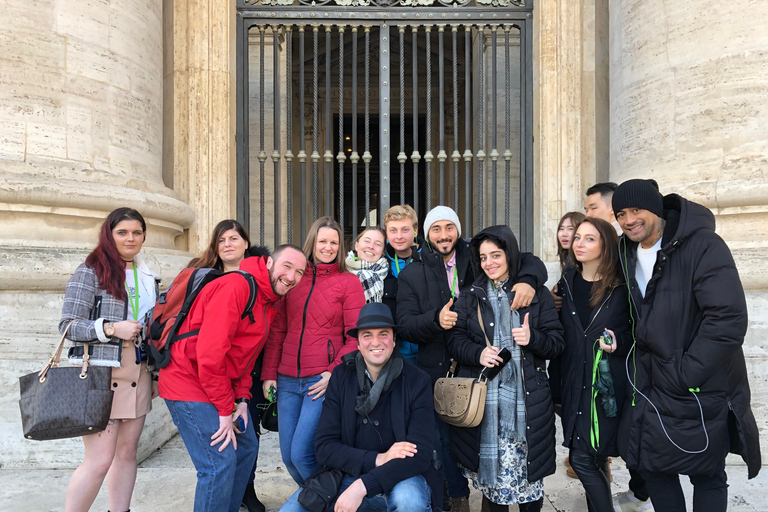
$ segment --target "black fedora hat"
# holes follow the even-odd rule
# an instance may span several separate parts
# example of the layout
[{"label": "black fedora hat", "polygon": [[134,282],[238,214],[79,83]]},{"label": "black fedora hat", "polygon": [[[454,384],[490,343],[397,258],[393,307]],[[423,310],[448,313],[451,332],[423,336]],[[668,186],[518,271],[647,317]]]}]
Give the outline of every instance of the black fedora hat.
[{"label": "black fedora hat", "polygon": [[356,327],[348,330],[347,334],[352,337],[356,338],[359,330],[388,327],[393,329],[394,334],[401,328],[395,324],[389,307],[381,303],[373,303],[367,304],[361,308]]}]

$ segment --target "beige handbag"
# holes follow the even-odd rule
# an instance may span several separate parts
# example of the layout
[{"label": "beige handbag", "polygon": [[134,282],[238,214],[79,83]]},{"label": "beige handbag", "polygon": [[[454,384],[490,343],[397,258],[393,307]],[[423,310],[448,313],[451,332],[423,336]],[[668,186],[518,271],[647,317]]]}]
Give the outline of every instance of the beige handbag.
[{"label": "beige handbag", "polygon": [[[462,378],[454,376],[457,364],[454,360],[447,376],[436,381],[434,393],[434,404],[437,415],[445,423],[459,427],[474,427],[479,425],[483,417],[486,398],[487,386],[485,378],[482,374],[479,378]],[[478,320],[488,348],[492,346],[485,332],[479,304],[478,305]]]}]

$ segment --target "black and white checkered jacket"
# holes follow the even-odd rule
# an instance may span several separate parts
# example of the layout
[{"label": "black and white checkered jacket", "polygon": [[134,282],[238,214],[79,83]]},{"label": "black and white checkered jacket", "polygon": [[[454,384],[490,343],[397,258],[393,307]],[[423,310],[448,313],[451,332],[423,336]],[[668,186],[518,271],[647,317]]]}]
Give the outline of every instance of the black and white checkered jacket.
[{"label": "black and white checkered jacket", "polygon": [[[122,356],[122,340],[116,337],[110,338],[104,334],[103,322],[119,322],[128,318],[128,301],[116,299],[99,286],[98,279],[93,269],[89,268],[83,262],[77,269],[67,284],[58,332],[63,333],[69,323],[72,322],[66,337],[74,343],[69,352],[69,358],[72,364],[82,364],[83,343],[88,342],[90,346],[90,365],[120,367]],[[153,273],[137,255],[135,260],[139,271],[154,277],[157,295],[160,277]]]}]

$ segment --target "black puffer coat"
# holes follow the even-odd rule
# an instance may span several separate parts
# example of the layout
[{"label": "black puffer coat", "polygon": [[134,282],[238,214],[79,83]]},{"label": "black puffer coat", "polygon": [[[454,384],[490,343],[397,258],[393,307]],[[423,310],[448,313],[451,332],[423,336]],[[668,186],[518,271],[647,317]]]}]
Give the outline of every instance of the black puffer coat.
[{"label": "black puffer coat", "polygon": [[[630,467],[649,472],[674,472],[682,474],[711,475],[721,467],[727,452],[739,453],[747,464],[749,479],[757,475],[761,464],[758,431],[750,405],[750,391],[742,346],[747,326],[747,309],[743,289],[731,254],[726,244],[715,232],[715,216],[706,208],[672,193],[664,198],[664,217],[666,221],[661,246],[644,299],[639,292],[635,278],[637,244],[622,236],[620,246],[622,265],[630,287],[633,315],[638,316],[636,332],[636,406],[622,425],[622,456]],[[688,388],[700,389],[695,396]],[[685,450],[704,453],[686,453],[672,443]],[[708,440],[702,425],[702,411]]]},{"label": "black puffer coat", "polygon": [[[392,261],[396,255],[394,249],[388,242],[385,246],[385,253],[389,267],[389,271],[383,282],[384,288],[382,302],[390,308],[393,318],[397,318],[396,313],[398,304],[397,299],[399,271],[396,275],[392,270]],[[429,251],[427,245],[422,237],[416,237],[412,249],[412,253],[405,268],[411,263],[420,261],[422,256],[422,250]]]},{"label": "black puffer coat", "polygon": [[[528,453],[527,460],[527,479],[533,483],[556,471],[554,410],[546,370],[546,361],[562,352],[564,345],[562,328],[549,290],[542,285],[538,289],[531,305],[518,311],[523,319],[528,312],[531,335],[530,344],[522,348],[522,372],[524,380]],[[448,351],[460,364],[458,375],[464,377],[477,377],[481,369],[480,354],[487,344],[478,321],[477,307],[479,302],[483,317],[485,330],[491,343],[494,339],[494,314],[486,293],[487,277],[480,267],[478,252],[481,236],[490,237],[505,250],[510,270],[510,278],[503,287],[512,301],[511,288],[516,282],[516,273],[519,267],[519,255],[517,241],[507,226],[493,226],[484,230],[473,238],[470,248],[473,267],[478,277],[473,285],[460,295],[456,308],[458,320],[448,339]],[[480,426],[472,428],[451,428],[452,439],[451,454],[461,465],[476,472],[479,464]]]},{"label": "black puffer coat", "polygon": [[[398,337],[419,345],[417,364],[431,376],[433,385],[439,377],[445,377],[450,365],[446,347],[446,342],[449,331],[444,330],[439,324],[439,313],[451,297],[443,256],[439,253],[422,251],[420,260],[406,266],[398,277],[397,308],[397,323],[402,326]],[[475,276],[470,260],[469,243],[461,238],[457,243],[456,252],[457,284],[461,294],[473,284]],[[533,254],[524,253],[521,258],[521,267],[518,282],[525,282],[535,289],[546,282],[547,274],[545,265]]]},{"label": "black puffer coat", "polygon": [[[607,456],[618,456],[617,439],[618,429],[628,384],[625,368],[625,358],[631,343],[627,286],[623,283],[615,287],[593,308],[590,323],[583,327],[574,302],[573,285],[577,270],[572,267],[566,271],[557,288],[563,290],[563,304],[559,315],[564,331],[565,347],[561,356],[562,422],[564,439],[563,446]],[[595,342],[606,328],[614,331],[617,350],[607,356],[614,387],[618,412],[616,417],[609,418],[605,416],[600,396],[596,398],[599,432],[599,445],[595,451],[590,440],[592,387],[592,371],[597,348]]]}]

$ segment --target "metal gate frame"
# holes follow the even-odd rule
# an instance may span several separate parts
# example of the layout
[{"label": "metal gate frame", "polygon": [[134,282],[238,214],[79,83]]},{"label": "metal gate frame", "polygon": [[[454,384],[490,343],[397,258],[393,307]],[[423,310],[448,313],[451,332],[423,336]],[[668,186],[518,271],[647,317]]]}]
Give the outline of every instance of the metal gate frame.
[{"label": "metal gate frame", "polygon": [[[248,34],[251,29],[262,26],[262,45],[265,25],[298,24],[309,26],[382,24],[381,45],[389,45],[389,27],[407,22],[422,24],[428,21],[437,26],[463,25],[468,23],[488,25],[511,24],[520,30],[520,60],[524,75],[521,81],[520,138],[520,246],[523,251],[533,251],[533,23],[532,14],[534,0],[484,0],[457,2],[438,0],[324,0],[309,3],[305,0],[236,0],[236,210],[238,220],[250,231],[249,154],[249,131]],[[385,151],[380,151],[380,213],[389,209],[389,164]],[[380,96],[380,147],[389,144],[388,116],[381,116],[390,107],[383,92]],[[275,247],[281,243],[279,206],[280,180],[275,178]],[[276,150],[273,155],[260,154],[263,185],[263,167],[265,159],[272,158],[277,172],[279,155]],[[481,228],[484,203],[480,198],[479,204]],[[275,115],[274,124],[279,127],[278,109],[274,108]],[[492,208],[497,208],[496,191],[494,187]],[[275,128],[275,146],[279,147],[278,130]],[[472,227],[466,226],[467,234]]]}]

